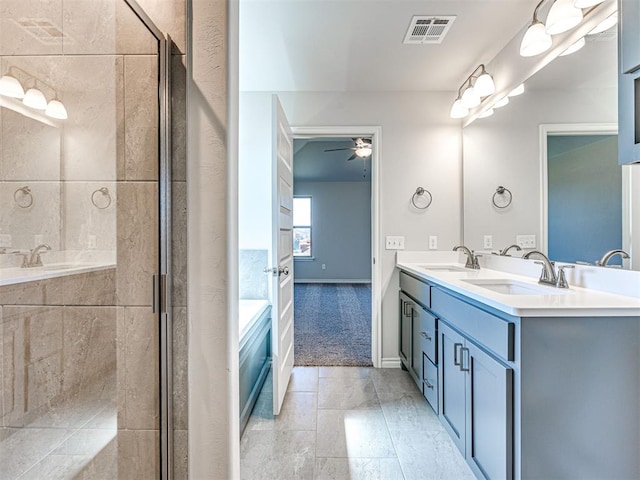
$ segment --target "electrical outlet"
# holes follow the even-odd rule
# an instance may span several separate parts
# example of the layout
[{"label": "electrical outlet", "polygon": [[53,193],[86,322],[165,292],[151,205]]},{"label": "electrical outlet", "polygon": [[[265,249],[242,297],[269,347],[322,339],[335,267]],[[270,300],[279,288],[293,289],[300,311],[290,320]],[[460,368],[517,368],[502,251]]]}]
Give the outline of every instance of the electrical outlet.
[{"label": "electrical outlet", "polygon": [[531,249],[536,248],[536,236],[534,235],[517,235],[516,238],[516,244],[522,248]]},{"label": "electrical outlet", "polygon": [[88,238],[88,248],[91,249],[96,249],[97,247],[97,239],[96,235],[89,235]]},{"label": "electrical outlet", "polygon": [[438,246],[438,237],[436,236],[429,236],[429,249],[432,250],[437,250]]},{"label": "electrical outlet", "polygon": [[484,241],[483,245],[485,249],[489,249],[493,248],[492,235],[484,235]]},{"label": "electrical outlet", "polygon": [[34,235],[34,247],[36,247],[43,244],[43,235],[41,234],[37,234],[39,235]]},{"label": "electrical outlet", "polygon": [[386,236],[386,249],[389,250],[403,250],[404,248],[404,237],[402,236]]},{"label": "electrical outlet", "polygon": [[12,236],[9,234],[0,234],[0,247],[11,247],[12,241]]},{"label": "electrical outlet", "polygon": [[323,263],[321,266],[322,270],[326,270],[326,264]]}]

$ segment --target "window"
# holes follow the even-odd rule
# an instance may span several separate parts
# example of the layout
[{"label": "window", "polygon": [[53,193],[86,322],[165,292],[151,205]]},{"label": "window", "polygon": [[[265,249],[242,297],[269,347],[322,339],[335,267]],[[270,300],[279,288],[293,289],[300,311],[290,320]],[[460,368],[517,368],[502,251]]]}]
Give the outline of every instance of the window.
[{"label": "window", "polygon": [[311,197],[294,197],[293,202],[293,251],[294,257],[311,257]]}]

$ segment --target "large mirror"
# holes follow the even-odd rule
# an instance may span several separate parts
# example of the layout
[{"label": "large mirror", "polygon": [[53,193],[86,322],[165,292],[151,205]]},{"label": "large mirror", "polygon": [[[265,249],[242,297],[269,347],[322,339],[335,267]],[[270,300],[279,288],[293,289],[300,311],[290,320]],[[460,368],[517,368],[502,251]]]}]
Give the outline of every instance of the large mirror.
[{"label": "large mirror", "polygon": [[[463,129],[464,201],[464,242],[472,249],[497,252],[512,244],[520,243],[525,251],[536,248],[558,261],[595,264],[607,251],[622,248],[632,254],[635,238],[631,233],[632,202],[639,203],[633,196],[633,181],[640,181],[640,165],[620,167],[617,163],[617,37],[615,27],[596,36],[587,36],[586,46],[575,54],[559,57],[525,82],[525,94],[511,98],[509,104],[499,109],[490,117],[478,119]],[[635,248],[635,258],[622,261],[620,254],[613,256],[607,264],[640,269],[639,247]]]}]

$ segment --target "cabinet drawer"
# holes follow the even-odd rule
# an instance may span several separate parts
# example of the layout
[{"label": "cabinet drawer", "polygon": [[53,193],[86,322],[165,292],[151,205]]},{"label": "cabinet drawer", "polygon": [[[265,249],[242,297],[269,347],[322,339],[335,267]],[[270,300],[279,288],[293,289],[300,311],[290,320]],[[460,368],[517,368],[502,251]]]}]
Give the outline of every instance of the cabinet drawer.
[{"label": "cabinet drawer", "polygon": [[431,305],[431,286],[409,275],[404,272],[400,272],[400,288],[423,306],[429,308]]},{"label": "cabinet drawer", "polygon": [[515,324],[484,311],[474,306],[456,298],[435,287],[432,291],[432,310],[437,313],[440,319],[458,328],[474,341],[483,345],[501,357],[510,361],[514,361],[514,346]]},{"label": "cabinet drawer", "polygon": [[419,307],[414,310],[416,316],[413,321],[417,323],[417,327],[416,332],[419,336],[419,344],[422,350],[433,363],[437,364],[437,342],[436,317],[429,312]]},{"label": "cabinet drawer", "polygon": [[437,415],[439,413],[438,402],[438,367],[431,362],[426,355],[423,355],[423,395]]}]

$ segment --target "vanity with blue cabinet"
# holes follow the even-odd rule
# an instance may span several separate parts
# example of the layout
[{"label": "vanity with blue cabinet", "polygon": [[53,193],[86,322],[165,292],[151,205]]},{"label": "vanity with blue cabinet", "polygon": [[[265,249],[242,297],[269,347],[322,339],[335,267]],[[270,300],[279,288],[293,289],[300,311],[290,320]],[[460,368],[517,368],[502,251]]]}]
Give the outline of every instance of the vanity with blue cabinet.
[{"label": "vanity with blue cabinet", "polygon": [[[507,295],[483,292],[477,285],[463,283],[465,277],[495,277],[497,272],[429,273],[416,266],[400,265],[400,309],[413,314],[401,316],[402,361],[477,477],[493,479],[502,478],[640,478],[640,361],[640,300],[577,289],[511,300]],[[432,362],[421,343],[421,328],[416,329],[416,311],[428,314],[434,321],[436,355]],[[436,370],[433,389],[425,389],[428,367]],[[422,348],[424,362],[421,371],[417,367],[415,347]],[[618,309],[594,308],[600,299],[602,305],[618,305]]]}]

